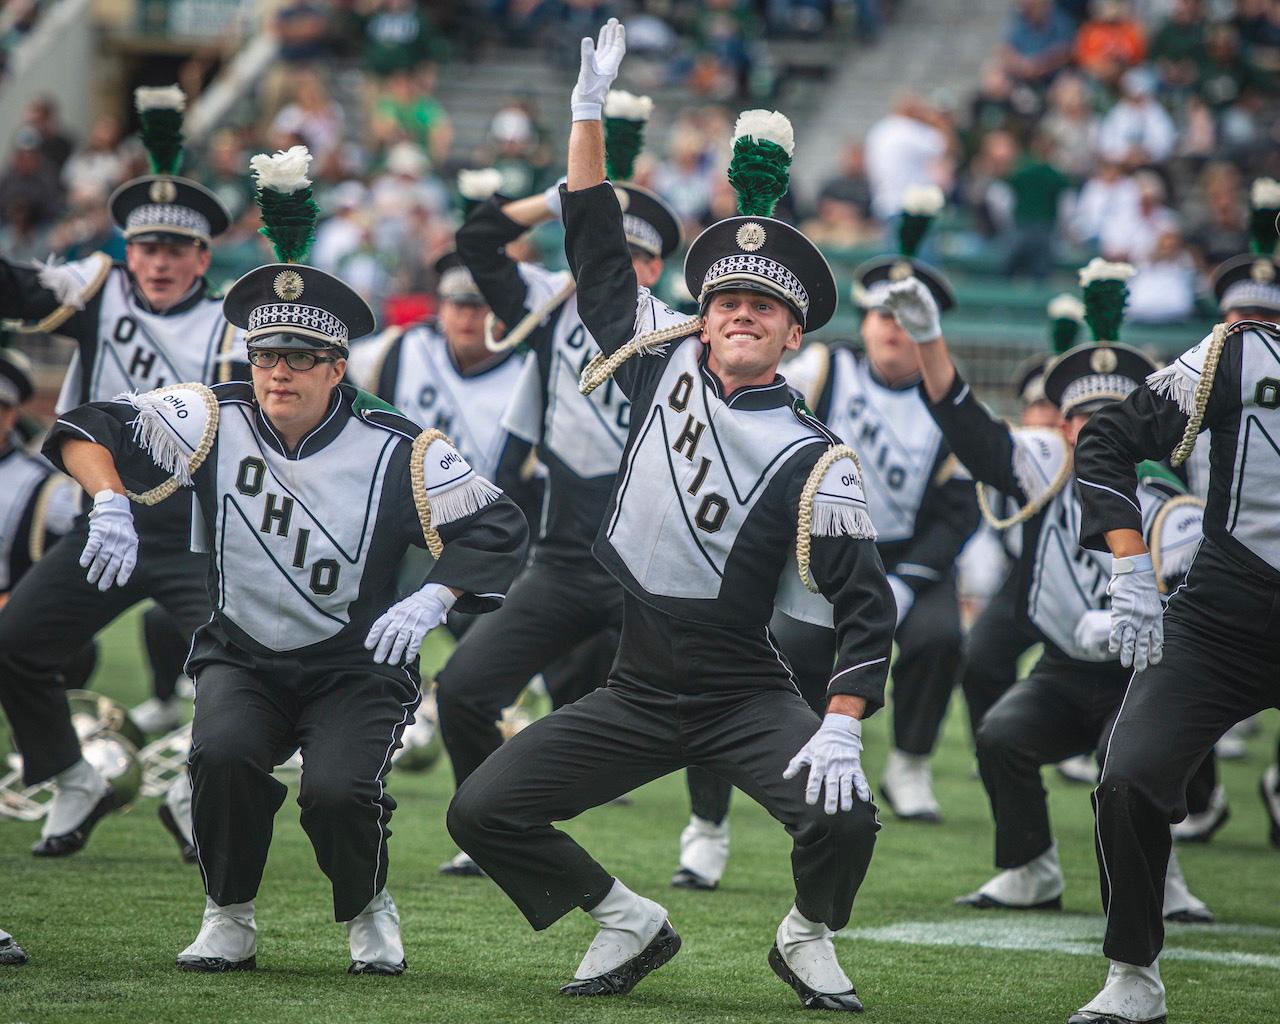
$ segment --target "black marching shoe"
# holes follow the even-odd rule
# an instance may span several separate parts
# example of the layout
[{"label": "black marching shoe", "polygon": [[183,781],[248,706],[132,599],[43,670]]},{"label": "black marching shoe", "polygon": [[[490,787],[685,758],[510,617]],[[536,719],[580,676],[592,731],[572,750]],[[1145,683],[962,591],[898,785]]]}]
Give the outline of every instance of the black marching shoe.
[{"label": "black marching shoe", "polygon": [[18,966],[28,963],[28,957],[24,950],[10,937],[5,937],[0,943],[0,965],[7,966]]},{"label": "black marching shoe", "polygon": [[476,877],[480,878],[487,877],[482,868],[464,851],[460,851],[454,857],[440,865],[438,869],[439,874],[456,877]]},{"label": "black marching shoe", "polygon": [[712,891],[718,888],[718,882],[709,881],[689,868],[681,867],[673,875],[670,883],[672,887],[684,889],[703,891]]},{"label": "black marching shoe", "polygon": [[796,992],[805,1009],[851,1012],[861,1012],[865,1009],[854,988],[842,993],[821,993],[811,988],[792,971],[785,961],[776,942],[768,955],[768,964],[776,975]]},{"label": "black marching shoe", "polygon": [[176,964],[179,969],[186,971],[206,973],[225,973],[235,971],[251,971],[256,970],[256,955],[251,955],[247,959],[234,961],[219,957],[205,957],[183,954],[176,957]]},{"label": "black marching shoe", "polygon": [[1028,910],[1033,911],[1062,910],[1062,897],[1058,896],[1033,904],[1019,905],[1002,902],[986,894],[979,890],[956,898],[953,903],[958,906],[965,906],[981,910],[999,909],[1004,910]]},{"label": "black marching shoe", "polygon": [[613,996],[626,994],[646,976],[664,965],[674,957],[681,947],[681,939],[669,921],[665,921],[653,940],[638,954],[618,967],[599,976],[587,979],[575,980],[561,987],[560,994],[568,996]]},{"label": "black marching shoe", "polygon": [[397,976],[404,973],[407,967],[407,963],[404,959],[395,965],[369,963],[353,960],[347,970],[347,974],[359,975]]},{"label": "black marching shoe", "polygon": [[93,829],[99,821],[118,806],[115,790],[109,786],[100,800],[78,826],[64,833],[43,838],[32,846],[32,854],[37,857],[61,857],[71,855],[81,850],[87,843]]},{"label": "black marching shoe", "polygon": [[161,803],[158,809],[158,816],[165,829],[171,834],[178,846],[183,862],[187,864],[195,864],[197,860],[196,850],[193,844],[186,839],[172,812],[166,803]]}]

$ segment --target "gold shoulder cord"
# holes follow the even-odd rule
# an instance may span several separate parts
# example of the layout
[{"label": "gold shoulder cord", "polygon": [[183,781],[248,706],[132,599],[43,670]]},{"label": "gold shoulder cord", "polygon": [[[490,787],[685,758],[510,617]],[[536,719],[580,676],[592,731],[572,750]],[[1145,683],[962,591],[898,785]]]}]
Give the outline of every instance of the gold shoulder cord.
[{"label": "gold shoulder cord", "polygon": [[419,434],[412,444],[410,471],[412,493],[423,534],[429,553],[437,560],[442,556],[444,544],[441,537],[431,524],[431,513],[425,478],[425,456],[432,443],[439,439],[452,446],[451,440],[439,429],[428,429]]},{"label": "gold shoulder cord", "polygon": [[45,527],[49,505],[53,495],[59,487],[67,483],[67,477],[59,471],[49,475],[39,488],[33,507],[32,520],[28,540],[28,553],[30,561],[34,563],[42,558],[45,551],[46,532]]},{"label": "gold shoulder cord", "polygon": [[234,341],[237,335],[237,328],[229,322],[225,328],[219,347],[219,356],[218,383],[226,383],[232,380],[232,362],[231,355]]},{"label": "gold shoulder cord", "polygon": [[493,353],[501,353],[519,345],[545,318],[549,316],[573,294],[576,289],[576,281],[571,277],[542,304],[526,314],[513,329],[501,339],[494,339],[493,329],[497,322],[496,316],[491,310],[486,316],[484,326],[484,343],[487,350]]},{"label": "gold shoulder cord", "polygon": [[1167,593],[1167,585],[1163,575],[1163,561],[1160,541],[1165,520],[1173,510],[1180,507],[1193,506],[1204,509],[1204,502],[1191,495],[1180,495],[1167,500],[1158,511],[1153,521],[1149,534],[1149,549],[1158,591],[1162,594]]},{"label": "gold shoulder cord", "polygon": [[[207,419],[199,445],[188,461],[189,474],[194,475],[209,455],[217,435],[219,419],[219,407],[216,398],[207,386],[200,384],[177,384],[158,389],[148,394],[160,395],[179,390],[194,390],[204,402],[207,412]],[[177,476],[171,476],[166,482],[139,494],[126,490],[126,496],[136,503],[147,506],[156,505],[174,494],[181,486]]]},{"label": "gold shoulder cord", "polygon": [[1073,468],[1072,452],[1067,451],[1063,463],[1057,475],[1042,494],[1028,502],[1020,508],[1012,515],[1004,519],[997,518],[992,509],[985,489],[986,485],[979,481],[975,481],[975,491],[980,511],[985,521],[996,531],[1001,531],[1028,521],[1046,507],[1063,488],[1069,479]]},{"label": "gold shoulder cord", "polygon": [[819,588],[810,576],[811,534],[814,501],[821,482],[832,465],[843,458],[851,458],[861,480],[862,474],[861,465],[857,455],[852,448],[846,445],[832,445],[818,460],[807,479],[800,496],[797,521],[796,558],[800,578],[806,589],[813,593],[819,593]]},{"label": "gold shoulder cord", "polygon": [[675,339],[682,338],[701,330],[704,322],[700,316],[695,316],[667,327],[638,336],[627,342],[610,355],[601,354],[589,362],[582,372],[578,389],[584,396],[590,394],[607,380],[625,362],[634,355],[650,351],[660,345]]},{"label": "gold shoulder cord", "polygon": [[[51,333],[82,309],[82,305],[63,304],[38,322],[31,324],[15,321],[6,321],[6,327],[15,333],[24,334]],[[82,294],[82,304],[92,298],[101,288],[113,266],[112,260],[104,255],[102,264],[94,278],[88,285]]]},{"label": "gold shoulder cord", "polygon": [[1194,449],[1202,424],[1217,368],[1229,331],[1226,323],[1218,323],[1212,330],[1209,346],[1194,394],[1194,408],[1189,417],[1182,439],[1171,454],[1171,465],[1177,467],[1183,464]]},{"label": "gold shoulder cord", "polygon": [[809,393],[805,395],[806,406],[812,410],[816,410],[820,399],[829,377],[832,358],[831,350],[824,343],[816,342],[820,355],[819,360],[820,366],[816,374]]}]

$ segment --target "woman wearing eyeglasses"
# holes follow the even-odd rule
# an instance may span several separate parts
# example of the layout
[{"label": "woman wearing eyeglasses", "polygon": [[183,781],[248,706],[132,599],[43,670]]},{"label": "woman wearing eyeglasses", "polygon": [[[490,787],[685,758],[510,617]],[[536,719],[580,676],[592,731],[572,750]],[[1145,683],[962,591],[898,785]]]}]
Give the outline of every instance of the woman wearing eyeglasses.
[{"label": "woman wearing eyeglasses", "polygon": [[[352,973],[400,974],[405,966],[396,908],[386,891],[388,822],[395,803],[383,790],[390,757],[420,700],[417,654],[424,637],[454,607],[471,614],[495,609],[523,563],[528,528],[518,508],[470,466],[439,432],[423,432],[383,402],[343,382],[349,343],[375,327],[370,307],[342,281],[300,263],[261,266],[237,282],[224,300],[227,320],[245,329],[253,382],[206,386],[185,384],[80,407],[60,418],[45,445],[46,454],[94,495],[94,511],[81,563],[100,586],[126,583],[138,554],[129,498],[148,502],[182,487],[194,488],[209,567],[214,616],[197,632],[188,666],[197,687],[191,766],[195,842],[208,896],[201,931],[177,961],[183,969],[217,972],[255,967],[254,901],[270,843],[272,820],[287,792],[271,770],[300,745],[304,764],[298,801],[320,865],[333,884],[335,918],[348,923]],[[395,603],[395,572],[410,543],[437,556],[422,589]]]}]

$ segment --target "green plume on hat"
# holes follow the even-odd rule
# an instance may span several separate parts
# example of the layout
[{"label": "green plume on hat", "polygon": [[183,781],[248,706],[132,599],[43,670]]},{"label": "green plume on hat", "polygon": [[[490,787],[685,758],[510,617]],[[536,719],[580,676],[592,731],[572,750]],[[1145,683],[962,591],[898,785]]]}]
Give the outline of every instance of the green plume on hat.
[{"label": "green plume on hat", "polygon": [[603,108],[604,124],[606,169],[609,179],[616,182],[630,180],[634,174],[635,161],[643,146],[645,128],[653,110],[653,100],[646,96],[637,96],[623,90],[610,90],[606,96]]},{"label": "green plume on hat", "polygon": [[1047,307],[1047,312],[1050,319],[1051,348],[1055,354],[1061,354],[1074,346],[1085,318],[1085,307],[1079,298],[1069,293],[1064,293],[1052,298]]},{"label": "green plume on hat", "polygon": [[135,90],[134,99],[140,122],[140,137],[148,153],[153,173],[159,175],[177,175],[181,168],[184,145],[183,123],[186,97],[178,85],[158,87],[140,87]]},{"label": "green plume on hat", "polygon": [[934,184],[907,187],[902,198],[902,213],[897,230],[901,256],[914,257],[938,214],[945,204],[945,198],[941,189]]},{"label": "green plume on hat", "polygon": [[734,128],[733,153],[728,170],[728,179],[737,194],[739,213],[745,216],[772,216],[777,203],[789,188],[789,170],[794,150],[794,133],[790,121],[780,112],[755,109],[740,113]]},{"label": "green plume on hat", "polygon": [[1127,282],[1136,272],[1128,263],[1112,262],[1096,257],[1079,271],[1079,280],[1083,289],[1084,317],[1097,343],[1108,343],[1118,341],[1128,297]]},{"label": "green plume on hat", "polygon": [[1280,238],[1280,183],[1271,178],[1262,178],[1254,181],[1251,188],[1251,198],[1250,237],[1252,250],[1256,253],[1269,256],[1276,254]]},{"label": "green plume on hat", "polygon": [[264,223],[259,232],[270,241],[279,262],[290,263],[304,262],[314,240],[319,211],[312,195],[311,182],[307,176],[312,156],[305,146],[294,146],[286,151],[279,151],[273,155],[258,154],[249,161],[256,183],[256,198]]}]

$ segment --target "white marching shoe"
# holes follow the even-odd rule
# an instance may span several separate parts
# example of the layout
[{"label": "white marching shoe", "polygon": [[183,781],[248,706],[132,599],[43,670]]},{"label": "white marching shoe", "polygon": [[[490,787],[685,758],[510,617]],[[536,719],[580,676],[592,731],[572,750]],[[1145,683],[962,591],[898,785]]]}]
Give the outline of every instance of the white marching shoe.
[{"label": "white marching shoe", "polygon": [[352,962],[348,968],[349,974],[368,974],[392,976],[401,974],[407,969],[400,932],[400,920],[394,903],[384,887],[359,914],[347,924]]},{"label": "white marching shoe", "polygon": [[1057,763],[1056,770],[1061,777],[1070,782],[1085,785],[1096,786],[1099,776],[1095,759],[1091,755],[1084,754],[1071,757]]},{"label": "white marching shoe", "polygon": [[189,775],[184,770],[170,785],[157,812],[162,824],[178,845],[181,857],[185,863],[192,864],[197,862],[197,854],[193,837],[193,824],[191,806],[191,787]]},{"label": "white marching shoe", "polygon": [[153,697],[146,700],[129,711],[129,716],[142,732],[149,734],[162,734],[172,732],[185,722],[183,701],[176,695],[166,700]]},{"label": "white marching shoe", "polygon": [[1022,866],[1002,871],[975,892],[956,898],[956,904],[982,909],[1015,909],[1036,910],[1061,909],[1061,898],[1064,888],[1064,880],[1055,843],[1044,853]]},{"label": "white marching shoe", "polygon": [[891,810],[899,819],[936,823],[941,821],[940,807],[933,793],[932,780],[929,755],[915,755],[894,748],[890,753],[880,785],[881,791]]},{"label": "white marching shoe", "polygon": [[1175,841],[1187,843],[1208,842],[1217,830],[1225,824],[1231,815],[1224,787],[1218,784],[1211,794],[1208,808],[1202,812],[1190,814],[1180,822],[1171,826],[1171,835]]},{"label": "white marching shoe", "polygon": [[210,973],[222,973],[230,971],[256,969],[256,926],[253,901],[219,907],[208,897],[201,928],[194,942],[178,955],[176,962],[179,969]]},{"label": "white marching shoe", "polygon": [[486,877],[484,872],[466,852],[460,850],[454,857],[439,866],[438,873],[446,875],[465,877]]},{"label": "white marching shoe", "polygon": [[612,887],[604,899],[589,912],[600,928],[575,973],[573,981],[561,987],[561,994],[569,996],[608,996],[625,994],[648,974],[667,963],[680,950],[681,940],[669,922],[666,909],[656,902],[640,896],[615,879]]},{"label": "white marching shoe", "polygon": [[58,857],[73,854],[84,847],[92,830],[99,820],[116,807],[115,793],[111,786],[92,765],[82,758],[54,778],[54,796],[50,804],[42,827],[40,840],[32,847],[33,855],[41,857]]},{"label": "white marching shoe", "polygon": [[1205,903],[1190,892],[1175,852],[1171,850],[1167,868],[1164,893],[1163,916],[1166,921],[1185,923],[1211,923],[1215,916]]},{"label": "white marching shoe", "polygon": [[671,883],[673,887],[703,890],[713,890],[717,887],[725,869],[729,855],[729,824],[727,820],[718,825],[695,815],[681,832],[679,868],[672,878]]},{"label": "white marching shoe", "polygon": [[1147,968],[1111,960],[1106,982],[1097,996],[1068,1019],[1068,1024],[1163,1024],[1167,1019],[1165,990],[1160,978],[1158,960]]},{"label": "white marching shoe", "polygon": [[768,961],[774,972],[796,992],[806,1009],[860,1012],[864,1009],[853,984],[839,964],[833,941],[834,932],[821,923],[807,920],[794,905],[779,926]]},{"label": "white marching shoe", "polygon": [[1280,767],[1273,763],[1265,771],[1260,782],[1260,794],[1264,804],[1269,821],[1269,842],[1273,847],[1280,848]]}]

